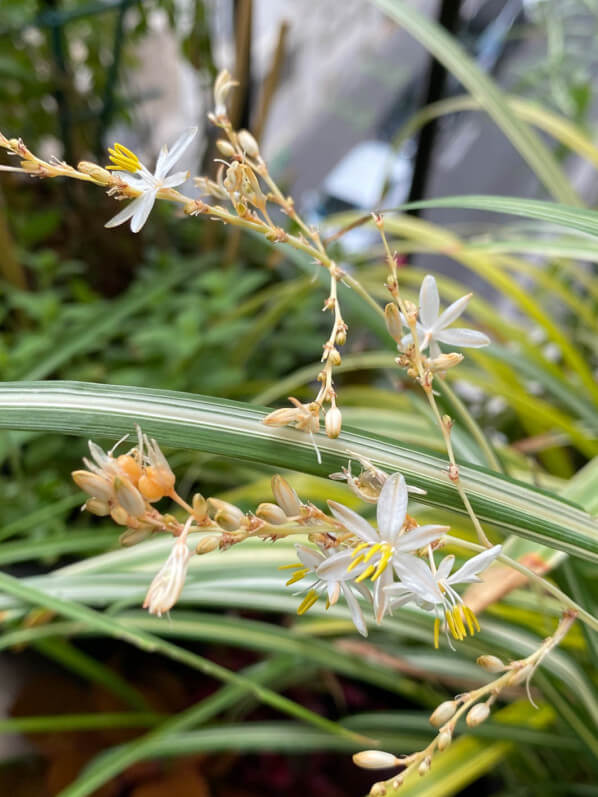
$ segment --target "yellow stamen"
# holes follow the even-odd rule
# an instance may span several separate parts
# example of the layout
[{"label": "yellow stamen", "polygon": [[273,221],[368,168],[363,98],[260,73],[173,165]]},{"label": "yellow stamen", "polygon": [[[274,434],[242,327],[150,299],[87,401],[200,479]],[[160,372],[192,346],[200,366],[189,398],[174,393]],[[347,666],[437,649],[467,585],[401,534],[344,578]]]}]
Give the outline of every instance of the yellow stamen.
[{"label": "yellow stamen", "polygon": [[373,545],[364,557],[362,561],[367,562],[379,551],[380,551],[383,546],[379,543]]},{"label": "yellow stamen", "polygon": [[347,572],[350,572],[363,562],[364,558],[363,554],[356,558],[351,562],[347,568]]},{"label": "yellow stamen", "polygon": [[[468,623],[472,622],[477,632],[481,631],[480,630],[480,626],[476,616],[472,609],[469,607],[464,605],[463,609],[468,622]],[[473,630],[471,633],[473,634]]]},{"label": "yellow stamen", "polygon": [[371,565],[366,568],[366,569],[360,576],[355,579],[356,583],[358,583],[368,578],[376,569],[375,565]]},{"label": "yellow stamen", "polygon": [[376,571],[372,577],[372,581],[376,581],[386,568],[389,562],[392,557],[392,549],[387,548],[384,552],[378,564]]},{"label": "yellow stamen", "polygon": [[139,170],[141,165],[137,155],[130,150],[119,143],[115,143],[113,148],[109,148],[109,158],[113,165],[109,165],[105,168],[111,170],[117,169],[134,173]]},{"label": "yellow stamen", "polygon": [[297,615],[302,615],[311,608],[318,598],[318,593],[313,590],[310,590],[305,597],[299,606],[297,610]]},{"label": "yellow stamen", "polygon": [[460,636],[455,626],[453,617],[451,613],[447,610],[445,613],[445,618],[450,632],[453,638],[460,640]]},{"label": "yellow stamen", "polygon": [[308,568],[303,568],[298,571],[286,582],[286,586],[290,586],[303,578],[308,574],[309,570]]},{"label": "yellow stamen", "polygon": [[357,556],[361,551],[368,547],[369,543],[365,542],[363,542],[356,546],[357,547],[353,550],[352,557],[353,557]]},{"label": "yellow stamen", "polygon": [[289,564],[283,565],[278,567],[279,570],[294,569],[299,569],[304,567],[302,564],[298,563],[292,563],[294,564]]},{"label": "yellow stamen", "polygon": [[434,624],[434,645],[435,649],[439,649],[439,638],[440,626],[440,622],[439,618],[436,618]]},{"label": "yellow stamen", "polygon": [[329,609],[331,604],[330,605],[330,600],[331,599],[327,598],[325,608],[327,610]]},{"label": "yellow stamen", "polygon": [[453,610],[453,615],[455,626],[459,632],[462,640],[467,636],[465,627],[459,606],[455,606]]}]

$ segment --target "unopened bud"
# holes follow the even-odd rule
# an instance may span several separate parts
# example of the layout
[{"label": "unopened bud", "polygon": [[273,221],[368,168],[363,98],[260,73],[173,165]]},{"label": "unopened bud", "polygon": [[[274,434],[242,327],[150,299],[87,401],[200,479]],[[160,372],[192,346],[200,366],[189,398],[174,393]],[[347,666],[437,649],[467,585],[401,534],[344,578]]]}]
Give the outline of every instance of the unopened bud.
[{"label": "unopened bud", "polygon": [[485,721],[488,717],[490,713],[490,709],[486,703],[479,703],[471,708],[466,717],[466,722],[469,727],[476,727]]},{"label": "unopened bud", "polygon": [[71,473],[73,480],[78,487],[92,497],[106,502],[114,498],[114,493],[111,481],[98,474],[85,470],[78,470]]},{"label": "unopened bud", "polygon": [[131,547],[147,539],[151,534],[151,530],[146,528],[138,529],[129,528],[119,536],[119,541],[121,546],[126,547]]},{"label": "unopened bud", "polygon": [[116,524],[120,525],[127,525],[129,514],[125,508],[119,505],[114,507],[110,513],[110,515]]},{"label": "unopened bud", "polygon": [[284,478],[276,473],[272,478],[272,489],[276,502],[283,510],[287,517],[294,517],[300,514],[301,510],[301,504],[296,492]]},{"label": "unopened bud", "polygon": [[222,154],[226,157],[232,157],[235,153],[235,149],[229,141],[225,139],[220,139],[216,141],[216,146],[221,154]]},{"label": "unopened bud", "polygon": [[439,735],[437,745],[439,751],[441,752],[448,748],[451,743],[452,739],[452,734],[448,731],[442,731]]},{"label": "unopened bud", "polygon": [[398,343],[402,340],[403,334],[403,326],[401,320],[399,311],[395,303],[388,303],[385,308],[385,318],[387,329],[392,338]]},{"label": "unopened bud", "polygon": [[361,768],[368,769],[383,769],[399,765],[402,761],[393,754],[387,752],[376,750],[366,750],[353,755],[352,759],[355,764]]},{"label": "unopened bud", "polygon": [[139,490],[135,487],[128,480],[117,477],[114,481],[114,490],[116,499],[121,506],[127,511],[128,515],[135,517],[140,517],[146,512],[146,504]]},{"label": "unopened bud", "polygon": [[215,512],[214,519],[225,531],[233,531],[239,528],[244,517],[243,512],[236,506],[228,502],[215,498],[208,498],[208,506]]},{"label": "unopened bud", "polygon": [[340,330],[337,334],[335,340],[336,344],[339,345],[344,345],[346,342],[347,338],[347,334],[345,330]]},{"label": "unopened bud", "polygon": [[430,723],[435,727],[439,727],[445,724],[454,714],[458,705],[455,700],[448,700],[450,701],[445,701],[438,705],[432,714],[429,719]]},{"label": "unopened bud", "polygon": [[332,348],[328,356],[329,361],[331,362],[333,366],[338,366],[341,364],[342,360],[341,356],[339,352],[336,348]]},{"label": "unopened bud", "polygon": [[477,664],[486,670],[491,673],[498,673],[503,672],[506,668],[506,666],[501,659],[493,655],[483,655],[477,658]]},{"label": "unopened bud", "polygon": [[432,372],[445,371],[460,364],[464,358],[462,354],[454,352],[450,353],[442,354],[435,358],[428,360],[428,366]]},{"label": "unopened bud", "polygon": [[327,412],[325,418],[325,428],[328,437],[333,439],[338,437],[340,434],[342,426],[342,414],[339,408],[335,406],[330,408]]},{"label": "unopened bud", "polygon": [[404,781],[404,775],[401,774],[392,780],[392,788],[396,790],[400,788],[403,785]]},{"label": "unopened bud", "polygon": [[192,505],[194,516],[197,520],[201,520],[205,518],[207,514],[207,507],[208,507],[206,499],[199,493],[193,495],[192,501]]},{"label": "unopened bud", "polygon": [[220,541],[220,537],[215,535],[211,535],[207,536],[204,536],[199,542],[196,547],[196,553],[200,555],[209,553],[215,550],[218,546]]},{"label": "unopened bud", "polygon": [[259,505],[256,511],[256,516],[270,524],[278,525],[286,523],[287,517],[285,513],[277,504],[267,502]]},{"label": "unopened bud", "polygon": [[102,501],[96,498],[91,498],[86,501],[83,508],[93,514],[97,516],[106,516],[110,514],[110,506],[108,502]]},{"label": "unopened bud", "polygon": [[257,142],[253,135],[248,131],[244,129],[238,132],[238,136],[239,144],[245,152],[248,155],[252,158],[257,158],[259,155],[259,147]]},{"label": "unopened bud", "polygon": [[94,163],[85,161],[80,161],[77,167],[78,171],[88,175],[94,179],[98,183],[102,185],[108,185],[114,182],[114,176],[107,170]]},{"label": "unopened bud", "polygon": [[427,755],[420,764],[418,768],[418,772],[420,776],[426,775],[430,769],[431,765],[431,758]]}]

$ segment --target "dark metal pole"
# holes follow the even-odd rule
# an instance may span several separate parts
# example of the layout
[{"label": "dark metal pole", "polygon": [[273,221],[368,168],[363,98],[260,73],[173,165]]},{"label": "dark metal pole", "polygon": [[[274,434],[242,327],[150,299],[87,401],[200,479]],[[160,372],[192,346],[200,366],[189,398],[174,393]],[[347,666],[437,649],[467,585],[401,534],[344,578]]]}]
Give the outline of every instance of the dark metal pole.
[{"label": "dark metal pole", "polygon": [[[419,135],[413,175],[408,200],[410,202],[414,202],[424,198],[426,185],[437,129],[437,121],[433,120],[422,128]],[[447,70],[438,60],[432,59],[429,71],[426,93],[421,108],[441,99],[443,95],[446,82]],[[458,26],[461,0],[442,0],[439,11],[438,22],[448,33],[454,34]],[[418,215],[418,210],[411,210],[411,214]]]}]

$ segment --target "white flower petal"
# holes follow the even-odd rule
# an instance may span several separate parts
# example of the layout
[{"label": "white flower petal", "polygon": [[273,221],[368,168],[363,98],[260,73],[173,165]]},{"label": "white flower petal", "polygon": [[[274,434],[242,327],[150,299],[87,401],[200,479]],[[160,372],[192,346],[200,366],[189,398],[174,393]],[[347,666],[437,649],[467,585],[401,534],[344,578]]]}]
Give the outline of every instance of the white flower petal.
[{"label": "white flower petal", "polygon": [[486,569],[496,558],[500,553],[502,549],[502,545],[496,545],[480,553],[470,559],[459,569],[451,576],[447,579],[447,583],[451,584],[460,583],[466,583],[472,580],[477,580],[477,574]]},{"label": "white flower petal", "polygon": [[441,354],[442,353],[440,348],[438,344],[434,339],[430,343],[430,357],[433,359],[438,358]]},{"label": "white flower petal", "polygon": [[465,328],[455,328],[440,331],[436,333],[435,338],[439,341],[452,346],[481,347],[491,344],[490,338],[484,334],[478,331]]},{"label": "white flower petal", "polygon": [[467,294],[449,305],[439,317],[434,325],[435,330],[439,330],[443,329],[456,320],[464,311],[468,303],[471,298],[472,294]]},{"label": "white flower petal", "polygon": [[381,623],[386,612],[389,607],[389,600],[386,588],[392,584],[393,578],[393,573],[391,568],[387,567],[375,583],[374,594],[374,613],[377,625]]},{"label": "white flower petal", "polygon": [[112,228],[121,225],[130,219],[136,212],[141,202],[143,195],[142,195],[132,200],[129,204],[103,225],[107,228]]},{"label": "white flower petal", "polygon": [[163,180],[161,184],[163,188],[173,188],[182,185],[189,177],[189,171],[181,171],[175,173],[168,177]]},{"label": "white flower petal", "polygon": [[328,602],[330,606],[335,605],[338,601],[340,595],[341,587],[341,582],[329,582],[327,586],[327,590]]},{"label": "white flower petal", "polygon": [[296,544],[295,549],[300,562],[311,570],[315,570],[325,560],[325,556],[319,551],[317,549],[308,547],[300,544]]},{"label": "white flower petal", "polygon": [[131,220],[130,228],[133,233],[138,233],[142,228],[146,222],[152,209],[156,199],[156,191],[147,191],[137,198],[134,202],[139,202],[139,204],[135,211],[134,215]]},{"label": "white flower petal", "polygon": [[133,173],[121,171],[117,171],[112,174],[114,174],[127,185],[132,188],[139,191],[143,191],[150,187],[152,187],[154,183],[153,178],[151,184],[141,172],[137,172]]},{"label": "white flower petal", "polygon": [[167,173],[168,169],[164,169],[164,162],[168,156],[169,150],[167,146],[163,145],[160,150],[156,163],[154,173],[155,171],[155,177],[159,179]]},{"label": "white flower petal", "polygon": [[162,158],[162,151],[158,159],[160,171],[157,163],[155,173],[156,178],[162,180],[170,170],[174,166],[191,143],[198,131],[198,127],[192,127],[185,130],[175,142],[171,149]]},{"label": "white flower petal", "polygon": [[425,525],[408,532],[398,539],[395,548],[398,555],[415,551],[435,541],[449,530],[449,526],[431,525]]},{"label": "white flower petal", "polygon": [[387,479],[380,493],[377,506],[377,515],[378,529],[380,538],[393,544],[397,537],[404,523],[407,511],[408,493],[404,477],[399,473],[395,473]]},{"label": "white flower petal", "polygon": [[334,501],[328,501],[328,505],[335,518],[341,522],[346,528],[357,536],[363,541],[377,543],[379,539],[378,533],[369,523],[354,511]]},{"label": "white flower petal", "polygon": [[364,617],[360,606],[356,598],[346,584],[342,584],[341,586],[343,593],[351,614],[352,620],[357,630],[362,636],[367,637],[368,633]]},{"label": "white flower petal", "polygon": [[439,313],[439,294],[435,278],[431,275],[427,275],[424,279],[420,288],[419,299],[420,308],[419,313],[423,326],[429,328],[433,326],[438,319]]},{"label": "white flower petal", "polygon": [[454,564],[455,558],[453,555],[449,555],[444,557],[438,567],[436,576],[438,580],[442,580],[448,577],[451,571]]},{"label": "white flower petal", "polygon": [[331,555],[323,560],[315,569],[316,576],[325,581],[341,581],[354,579],[364,570],[367,565],[361,564],[348,573],[348,568],[353,560],[353,550],[343,550]]},{"label": "white flower petal", "polygon": [[434,604],[439,603],[443,603],[443,597],[435,578],[428,566],[425,562],[417,557],[407,554],[393,557],[393,566],[403,585],[412,591],[415,596],[426,601]]}]

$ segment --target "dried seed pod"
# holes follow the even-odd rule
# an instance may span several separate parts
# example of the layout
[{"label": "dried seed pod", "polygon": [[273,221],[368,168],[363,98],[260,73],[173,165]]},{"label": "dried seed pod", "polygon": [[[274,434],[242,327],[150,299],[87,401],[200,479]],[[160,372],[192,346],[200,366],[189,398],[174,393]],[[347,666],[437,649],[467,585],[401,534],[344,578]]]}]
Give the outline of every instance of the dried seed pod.
[{"label": "dried seed pod", "polygon": [[107,502],[114,499],[114,493],[112,483],[109,479],[87,470],[78,470],[72,472],[71,476],[78,487],[92,497]]},{"label": "dried seed pod", "polygon": [[116,477],[114,481],[114,491],[117,502],[126,510],[129,516],[134,517],[140,517],[146,512],[146,504],[142,495],[139,491],[128,479]]}]

